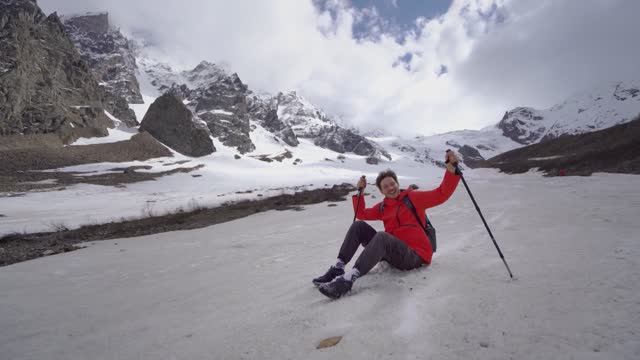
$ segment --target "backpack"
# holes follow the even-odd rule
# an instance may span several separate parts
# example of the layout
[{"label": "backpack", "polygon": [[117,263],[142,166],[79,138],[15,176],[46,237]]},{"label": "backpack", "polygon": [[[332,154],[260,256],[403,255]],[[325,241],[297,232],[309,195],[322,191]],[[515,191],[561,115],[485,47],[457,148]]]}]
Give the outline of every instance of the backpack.
[{"label": "backpack", "polygon": [[[431,244],[432,249],[435,254],[437,246],[436,237],[436,231],[426,215],[425,213],[426,226],[423,226],[420,220],[415,207],[408,196],[403,197],[403,202],[406,207],[410,209],[414,215],[418,224],[422,227],[426,234]],[[380,214],[384,209],[384,202],[382,202],[379,207]]]}]

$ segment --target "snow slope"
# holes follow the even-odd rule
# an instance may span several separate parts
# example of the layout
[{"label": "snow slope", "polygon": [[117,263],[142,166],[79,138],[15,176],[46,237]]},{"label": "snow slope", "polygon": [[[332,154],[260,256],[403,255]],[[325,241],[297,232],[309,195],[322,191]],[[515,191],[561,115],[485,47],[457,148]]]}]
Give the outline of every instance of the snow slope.
[{"label": "snow slope", "polygon": [[[523,146],[502,135],[499,129],[494,126],[481,130],[462,130],[428,136],[417,136],[413,139],[409,139],[392,136],[374,137],[368,138],[384,148],[391,154],[393,159],[404,158],[411,159],[419,163],[430,164],[442,163],[442,155],[448,148],[457,151],[464,145],[473,146],[486,159],[490,158],[499,154]],[[460,156],[463,160],[465,156]]]},{"label": "snow slope", "polygon": [[[431,219],[438,230],[439,247],[432,266],[407,273],[381,266],[357,281],[351,294],[335,302],[325,298],[311,284],[310,279],[325,271],[334,259],[353,213],[347,201],[330,208],[324,203],[305,207],[305,211],[273,211],[201,229],[98,242],[78,251],[47,257],[0,268],[0,348],[5,359],[468,359],[640,359],[640,294],[637,290],[640,275],[637,210],[640,206],[639,176],[599,174],[589,177],[544,178],[534,173],[512,176],[500,175],[491,170],[468,170],[466,178],[517,280],[511,281],[462,185],[448,202],[430,212]],[[337,346],[316,351],[316,344],[330,336],[344,336]]]},{"label": "snow slope", "polygon": [[[139,218],[150,214],[161,215],[179,208],[188,210],[197,205],[211,207],[220,205],[224,202],[255,198],[260,194],[264,196],[273,196],[298,190],[328,187],[345,182],[354,184],[362,174],[366,174],[370,182],[374,182],[377,173],[389,164],[374,166],[366,164],[362,156],[346,153],[343,161],[336,160],[337,153],[324,149],[320,150],[309,141],[303,139],[295,152],[306,160],[299,165],[294,165],[295,158],[286,159],[281,163],[276,161],[269,163],[247,156],[237,159],[233,158],[236,153],[214,139],[214,144],[220,151],[202,158],[190,158],[174,152],[174,157],[119,163],[104,163],[73,166],[56,170],[82,173],[87,176],[109,173],[111,169],[133,166],[151,166],[149,170],[141,169],[136,171],[160,172],[182,167],[205,166],[195,171],[160,177],[153,181],[138,182],[119,187],[79,184],[62,188],[57,191],[23,193],[21,197],[14,194],[2,194],[2,215],[0,219],[0,236],[15,232],[51,231],[59,224],[71,229],[83,225],[119,221],[123,218]],[[399,159],[392,167],[397,170],[405,184],[435,180],[442,170]],[[269,154],[277,154],[279,149],[266,143],[256,143]],[[237,194],[249,190],[253,193]]]},{"label": "snow slope", "polygon": [[629,122],[640,114],[640,82],[635,80],[605,83],[596,87],[578,92],[564,101],[544,110],[538,110],[526,107],[515,108],[507,113],[497,126],[503,130],[506,136],[524,145],[540,142],[549,139],[553,139],[565,134],[573,135],[600,130],[619,124]]},{"label": "snow slope", "polygon": [[75,141],[69,145],[86,145],[108,143],[116,142],[130,139],[134,135],[138,132],[137,128],[131,128],[122,123],[122,121],[118,119],[108,112],[109,111],[104,110],[105,115],[114,122],[115,127],[112,129],[107,127],[108,135],[103,137],[80,138]]}]

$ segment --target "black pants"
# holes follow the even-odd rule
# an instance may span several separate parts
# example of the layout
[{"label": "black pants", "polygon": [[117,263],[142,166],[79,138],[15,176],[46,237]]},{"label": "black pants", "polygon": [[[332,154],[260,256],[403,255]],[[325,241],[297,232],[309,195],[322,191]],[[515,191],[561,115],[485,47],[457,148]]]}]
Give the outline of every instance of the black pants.
[{"label": "black pants", "polygon": [[354,267],[363,275],[369,272],[376,264],[382,260],[386,261],[394,267],[403,270],[410,270],[420,267],[424,262],[422,258],[402,241],[394,236],[382,231],[378,232],[372,227],[364,221],[353,222],[346,235],[338,255],[341,260],[347,263],[351,260],[358,249],[359,245],[363,245],[365,248],[357,259]]}]

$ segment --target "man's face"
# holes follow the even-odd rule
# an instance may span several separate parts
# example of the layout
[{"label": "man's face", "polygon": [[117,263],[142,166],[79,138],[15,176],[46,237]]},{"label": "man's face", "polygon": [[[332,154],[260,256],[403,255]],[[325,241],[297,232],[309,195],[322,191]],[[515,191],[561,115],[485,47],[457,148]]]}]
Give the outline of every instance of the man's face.
[{"label": "man's face", "polygon": [[396,198],[399,194],[400,190],[399,188],[399,184],[395,181],[393,177],[388,176],[388,177],[383,178],[380,184],[380,189],[382,193],[385,197],[392,198]]}]

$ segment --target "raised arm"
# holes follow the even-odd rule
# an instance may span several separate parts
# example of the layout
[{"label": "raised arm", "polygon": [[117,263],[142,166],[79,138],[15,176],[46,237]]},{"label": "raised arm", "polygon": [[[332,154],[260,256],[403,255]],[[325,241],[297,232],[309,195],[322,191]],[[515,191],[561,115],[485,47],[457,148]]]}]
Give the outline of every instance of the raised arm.
[{"label": "raised arm", "polygon": [[416,205],[425,209],[439,205],[443,203],[450,198],[459,183],[460,177],[447,170],[440,186],[435,189],[428,191],[412,191],[411,194],[412,201],[415,201]]}]

